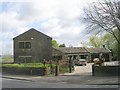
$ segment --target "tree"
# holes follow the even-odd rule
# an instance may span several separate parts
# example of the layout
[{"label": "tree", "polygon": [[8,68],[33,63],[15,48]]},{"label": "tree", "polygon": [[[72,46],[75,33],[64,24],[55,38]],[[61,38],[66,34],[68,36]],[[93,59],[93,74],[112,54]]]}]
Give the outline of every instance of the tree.
[{"label": "tree", "polygon": [[56,40],[52,40],[52,47],[56,48],[60,47],[59,46]]},{"label": "tree", "polygon": [[[116,46],[118,45],[116,40],[115,40],[114,36],[108,33],[106,34],[102,37],[102,42],[106,47],[107,48],[112,50],[113,56],[115,58],[116,58],[120,55],[119,54],[118,48],[120,48],[120,46]],[[114,32],[116,33],[118,32],[115,32],[116,30]]]},{"label": "tree", "polygon": [[64,44],[60,44],[59,47],[66,47],[66,45]]},{"label": "tree", "polygon": [[[118,54],[119,56],[118,47],[120,47],[120,46],[116,47],[117,43],[117,42],[114,37],[114,36],[109,33],[108,33],[104,35],[99,37],[97,36],[93,36],[89,38],[89,44],[87,45],[94,47],[98,47],[96,48],[101,47],[104,45],[105,45],[105,48],[109,48],[107,49],[112,50],[113,55],[114,59],[115,57],[116,59]],[[114,33],[117,33],[115,29]]]},{"label": "tree", "polygon": [[97,48],[101,46],[102,45],[101,40],[100,38],[96,36],[91,36],[93,37],[90,37],[89,41],[89,45]]},{"label": "tree", "polygon": [[[84,10],[85,14],[84,20],[87,24],[87,28],[89,32],[93,32],[97,34],[101,32],[104,32],[105,31],[109,33],[114,37],[118,44],[120,44],[120,37],[117,35],[120,35],[120,1],[118,0],[100,0],[102,1],[98,1],[98,3],[91,3],[93,4],[88,7],[90,8],[87,8]],[[115,34],[114,29],[116,29],[118,33],[116,33]]]}]

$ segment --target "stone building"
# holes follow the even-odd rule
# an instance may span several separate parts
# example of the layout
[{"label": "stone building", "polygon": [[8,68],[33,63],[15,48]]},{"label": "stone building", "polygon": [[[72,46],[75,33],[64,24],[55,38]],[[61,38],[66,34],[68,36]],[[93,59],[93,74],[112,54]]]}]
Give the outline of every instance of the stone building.
[{"label": "stone building", "polygon": [[18,36],[14,38],[13,37],[14,45],[14,62],[17,63],[27,63],[36,62],[40,62],[44,59],[49,60],[52,58],[52,38],[38,31],[33,28],[31,28],[31,29]]},{"label": "stone building", "polygon": [[102,53],[104,58],[105,58],[105,61],[111,61],[112,59],[112,54],[110,50],[106,48],[86,48],[87,50],[90,54],[90,60],[92,63],[94,58],[99,58],[100,54],[101,53]]},{"label": "stone building", "polygon": [[85,47],[62,47],[60,48],[53,48],[52,53],[53,58],[58,58],[58,56],[61,57],[62,60],[67,60],[71,57],[73,57],[74,60],[79,58],[80,59],[85,59],[89,60],[90,56],[89,57],[89,52],[87,51]]},{"label": "stone building", "polygon": [[86,59],[87,62],[93,62],[94,57],[95,58],[99,58],[100,53],[103,53],[104,57],[106,61],[111,61],[112,57],[111,52],[109,49],[103,48],[94,48],[80,47],[64,47],[60,48],[53,48],[52,53],[53,59],[57,59],[58,58],[62,60],[68,60],[69,57],[73,57],[73,59]]}]

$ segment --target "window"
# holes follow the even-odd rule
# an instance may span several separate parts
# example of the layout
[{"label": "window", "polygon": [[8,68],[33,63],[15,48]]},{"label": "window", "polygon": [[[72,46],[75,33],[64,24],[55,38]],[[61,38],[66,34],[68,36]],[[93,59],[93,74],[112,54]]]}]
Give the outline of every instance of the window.
[{"label": "window", "polygon": [[31,43],[29,42],[25,42],[25,48],[31,48]]},{"label": "window", "polygon": [[24,42],[19,42],[19,48],[23,49],[24,47]]},{"label": "window", "polygon": [[22,63],[31,63],[32,61],[32,56],[19,56],[19,62]]},{"label": "window", "polygon": [[81,59],[86,59],[87,55],[81,55]]},{"label": "window", "polygon": [[19,42],[19,48],[22,49],[27,49],[31,48],[31,42]]}]

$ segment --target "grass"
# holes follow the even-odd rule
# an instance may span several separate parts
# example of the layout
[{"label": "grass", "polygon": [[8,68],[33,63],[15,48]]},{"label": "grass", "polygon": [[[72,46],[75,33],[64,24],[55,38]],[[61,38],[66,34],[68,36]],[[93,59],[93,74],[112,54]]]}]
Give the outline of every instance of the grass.
[{"label": "grass", "polygon": [[0,58],[0,62],[5,63],[12,63],[14,61],[12,56],[6,55],[7,56],[3,56]]}]

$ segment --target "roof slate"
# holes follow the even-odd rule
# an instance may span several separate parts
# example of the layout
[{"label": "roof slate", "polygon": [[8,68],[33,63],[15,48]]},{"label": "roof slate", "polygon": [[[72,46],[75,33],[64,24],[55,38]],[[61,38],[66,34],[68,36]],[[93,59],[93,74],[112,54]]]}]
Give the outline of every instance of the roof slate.
[{"label": "roof slate", "polygon": [[86,48],[88,52],[93,53],[103,53],[101,52],[107,53],[112,52],[108,49],[104,48]]},{"label": "roof slate", "polygon": [[88,52],[85,47],[62,47],[60,48],[55,48],[58,50],[64,53],[80,53],[84,52],[88,53]]},{"label": "roof slate", "polygon": [[59,48],[55,48],[58,50],[62,52],[67,54],[68,53],[99,53],[104,52],[102,53],[107,53],[112,52],[108,49],[104,48],[94,48],[80,47],[61,47]]}]

